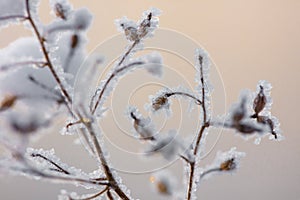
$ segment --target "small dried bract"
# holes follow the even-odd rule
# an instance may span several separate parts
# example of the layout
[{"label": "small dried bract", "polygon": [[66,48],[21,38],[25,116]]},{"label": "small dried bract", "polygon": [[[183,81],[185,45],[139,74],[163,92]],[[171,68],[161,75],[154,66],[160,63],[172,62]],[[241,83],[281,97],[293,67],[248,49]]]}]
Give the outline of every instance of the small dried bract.
[{"label": "small dried bract", "polygon": [[168,98],[164,95],[162,96],[160,96],[153,100],[152,105],[152,109],[153,107],[154,111],[156,111],[160,109],[166,105],[168,104]]},{"label": "small dried bract", "polygon": [[235,169],[236,167],[235,159],[233,158],[226,160],[225,162],[221,163],[220,168],[221,171],[230,171]]},{"label": "small dried bract", "polygon": [[54,7],[54,11],[56,16],[64,20],[66,20],[66,12],[62,5],[60,3],[56,3]]},{"label": "small dried bract", "polygon": [[255,99],[254,100],[253,104],[253,108],[255,112],[255,115],[258,115],[264,108],[267,102],[267,99],[264,93],[264,89],[263,86],[260,85],[260,90]]},{"label": "small dried bract", "polygon": [[5,97],[0,104],[0,112],[3,111],[4,111],[11,108],[15,105],[16,101],[18,98],[18,96],[14,95],[9,95],[5,96]]}]

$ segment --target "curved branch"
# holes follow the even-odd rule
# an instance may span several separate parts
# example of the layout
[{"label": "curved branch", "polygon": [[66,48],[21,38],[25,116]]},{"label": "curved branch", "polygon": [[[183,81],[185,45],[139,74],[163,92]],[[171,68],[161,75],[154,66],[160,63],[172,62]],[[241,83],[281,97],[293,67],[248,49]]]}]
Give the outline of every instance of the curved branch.
[{"label": "curved branch", "polygon": [[56,167],[56,169],[50,168],[56,171],[61,172],[67,175],[70,175],[70,171],[69,173],[68,171],[64,169],[56,163],[50,159],[38,153],[33,153],[32,152],[31,157],[37,157],[41,158],[46,161],[48,162],[55,167]]},{"label": "curved branch", "polygon": [[196,97],[191,94],[190,94],[186,92],[178,92],[174,91],[176,92],[171,92],[165,93],[166,98],[167,97],[170,97],[175,95],[184,96],[188,97],[196,101],[198,105],[202,105],[202,101]]}]

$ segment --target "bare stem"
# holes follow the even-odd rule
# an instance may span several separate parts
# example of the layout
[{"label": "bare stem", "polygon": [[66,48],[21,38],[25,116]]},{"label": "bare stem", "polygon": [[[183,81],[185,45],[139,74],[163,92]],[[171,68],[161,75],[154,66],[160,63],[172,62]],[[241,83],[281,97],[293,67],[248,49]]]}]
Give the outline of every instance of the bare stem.
[{"label": "bare stem", "polygon": [[145,63],[140,61],[138,62],[134,62],[124,66],[124,67],[118,69],[113,73],[111,74],[105,83],[101,90],[97,100],[94,106],[95,107],[92,107],[92,103],[93,101],[96,97],[97,93],[99,90],[96,91],[94,96],[92,98],[90,105],[90,109],[92,114],[94,114],[103,96],[103,95],[109,84],[118,74],[126,70],[127,69],[132,67],[136,65],[141,65]]}]

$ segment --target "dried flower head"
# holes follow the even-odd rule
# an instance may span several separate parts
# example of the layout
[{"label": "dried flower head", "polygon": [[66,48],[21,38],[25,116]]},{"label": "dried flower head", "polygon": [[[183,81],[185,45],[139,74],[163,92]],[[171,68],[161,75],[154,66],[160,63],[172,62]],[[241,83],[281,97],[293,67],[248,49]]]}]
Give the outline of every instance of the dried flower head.
[{"label": "dried flower head", "polygon": [[152,107],[154,110],[155,111],[159,110],[160,109],[168,104],[168,98],[164,95],[162,96],[160,96],[154,99],[152,103]]},{"label": "dried flower head", "polygon": [[64,20],[66,20],[66,12],[62,5],[63,4],[57,3],[54,5],[54,11],[56,16]]},{"label": "dried flower head", "polygon": [[5,97],[0,104],[0,112],[3,111],[4,111],[11,108],[15,105],[16,101],[18,98],[18,96],[14,95],[6,95]]},{"label": "dried flower head", "polygon": [[267,102],[267,99],[264,93],[264,89],[262,85],[258,86],[260,87],[260,91],[259,92],[254,100],[253,104],[253,108],[255,112],[255,115],[258,115],[264,108]]},{"label": "dried flower head", "polygon": [[173,195],[175,186],[176,186],[176,179],[173,178],[172,174],[168,171],[163,171],[165,172],[161,172],[151,175],[150,178],[150,182],[154,184],[154,188],[159,194],[164,195]]},{"label": "dried flower head", "polygon": [[230,171],[235,169],[236,167],[235,158],[233,158],[226,160],[227,161],[221,163],[220,168],[221,171]]}]

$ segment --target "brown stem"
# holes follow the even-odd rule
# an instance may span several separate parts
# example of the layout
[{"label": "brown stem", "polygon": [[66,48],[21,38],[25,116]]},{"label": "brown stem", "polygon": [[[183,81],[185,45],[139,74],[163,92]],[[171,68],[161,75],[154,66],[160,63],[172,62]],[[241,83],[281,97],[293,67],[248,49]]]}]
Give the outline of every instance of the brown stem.
[{"label": "brown stem", "polygon": [[20,169],[15,167],[11,167],[10,169],[15,171],[37,176],[47,179],[59,181],[63,181],[70,182],[74,184],[74,182],[84,183],[87,184],[105,186],[110,186],[110,183],[106,181],[98,181],[87,179],[80,178],[67,176],[59,176],[51,174],[47,174],[34,168],[30,166],[26,163],[23,164],[29,168],[25,169]]},{"label": "brown stem", "polygon": [[107,198],[110,200],[114,200],[114,199],[111,192],[109,191],[111,190],[107,190],[107,194],[106,192],[107,196]]},{"label": "brown stem", "polygon": [[26,16],[20,15],[11,15],[7,16],[2,16],[0,17],[0,21],[3,20],[16,19],[25,20],[28,18]]},{"label": "brown stem", "polygon": [[95,146],[96,152],[97,155],[100,161],[105,174],[110,184],[110,187],[118,194],[121,199],[125,200],[129,200],[129,199],[119,186],[113,175],[104,155],[103,152],[93,128],[92,127],[91,123],[88,122],[88,123],[85,122],[84,124],[89,131],[90,134],[92,138],[92,140]]},{"label": "brown stem", "polygon": [[193,162],[194,163],[189,163],[190,169],[189,177],[188,188],[187,200],[190,200],[191,198],[192,193],[192,189],[194,174],[195,167],[195,163]]},{"label": "brown stem", "polygon": [[72,200],[91,200],[99,196],[100,196],[110,188],[108,186],[104,188],[104,189],[97,193],[89,197],[85,198],[71,198],[69,195],[69,199]]},{"label": "brown stem", "polygon": [[127,51],[123,56],[119,62],[117,66],[121,66],[121,65],[129,54],[130,54],[133,49],[140,41],[141,40],[137,40],[133,42],[133,43]]},{"label": "brown stem", "polygon": [[140,61],[138,62],[134,62],[124,66],[124,67],[118,69],[113,73],[111,74],[105,83],[102,89],[101,90],[97,100],[93,108],[92,107],[92,103],[96,96],[96,94],[98,91],[98,90],[96,91],[94,96],[92,98],[90,105],[90,109],[92,114],[94,114],[103,96],[103,95],[109,84],[118,74],[131,67],[137,65],[141,65],[145,63]]},{"label": "brown stem", "polygon": [[[116,193],[120,196],[120,198],[125,200],[129,200],[129,199],[126,194],[122,191],[118,185],[117,181],[114,178],[105,158],[99,142],[93,129],[90,122],[85,122],[82,117],[78,114],[79,116],[84,123],[85,127],[89,130],[93,142],[95,146],[96,152],[101,162],[104,171],[109,182],[108,185],[114,189]],[[56,81],[59,86],[62,93],[70,105],[72,101],[70,96],[66,90],[57,74],[50,59],[44,43],[44,39],[40,34],[31,16],[29,5],[29,0],[26,0],[26,9],[29,21],[34,30],[35,33],[39,41],[42,51],[47,62],[47,65],[52,74]],[[61,181],[62,180],[70,180],[82,182],[92,183],[96,183],[98,184],[99,182],[91,180],[86,181],[86,180],[70,178],[68,177],[59,177]],[[126,66],[116,71],[118,73],[135,64],[139,63],[143,64],[140,62],[136,62],[138,63],[133,63]],[[55,176],[51,176],[39,173],[40,175],[44,175],[42,176],[48,178],[52,178]],[[71,110],[69,105],[67,103],[67,107]],[[99,103],[101,97],[100,97],[97,103]],[[96,110],[97,106],[96,105],[94,110]],[[103,182],[101,185],[105,185]]]},{"label": "brown stem", "polygon": [[197,102],[198,105],[202,105],[202,101],[200,100],[196,97],[191,94],[184,92],[168,92],[170,93],[166,93],[165,96],[168,97],[175,95],[185,96],[193,99]]},{"label": "brown stem", "polygon": [[57,171],[61,172],[67,175],[71,175],[70,174],[67,170],[64,169],[56,163],[50,159],[38,153],[32,153],[31,156],[34,157],[38,157],[43,159],[51,164],[56,167]]},{"label": "brown stem", "polygon": [[[202,96],[202,104],[201,104],[203,112],[203,123],[198,134],[193,153],[195,156],[196,157],[198,153],[199,146],[205,130],[207,128],[211,125],[209,123],[207,120],[207,114],[205,102],[205,86],[203,72],[202,57],[200,56],[199,55],[200,73],[201,88]],[[187,200],[189,200],[191,199],[194,175],[195,167],[196,163],[190,163],[190,164],[189,183],[187,191]]]},{"label": "brown stem", "polygon": [[200,175],[200,179],[203,179],[203,177],[211,173],[221,171],[221,169],[219,168],[214,168],[210,169],[206,171],[205,171]]},{"label": "brown stem", "polygon": [[[27,19],[28,19],[33,29],[35,34],[37,37],[41,47],[42,51],[47,63],[47,67],[48,67],[51,73],[59,86],[62,93],[66,99],[68,103],[71,103],[72,101],[70,96],[65,88],[62,83],[56,72],[50,59],[44,43],[44,39],[39,32],[35,23],[32,18],[29,6],[29,0],[26,0],[26,9],[28,17]],[[67,105],[68,107],[70,106],[68,105]]]},{"label": "brown stem", "polygon": [[22,62],[18,62],[4,65],[0,67],[0,71],[4,71],[9,69],[11,68],[15,69],[15,67],[21,67],[25,65],[34,65],[39,67],[43,67],[47,65],[47,63],[42,61],[20,61]]}]

